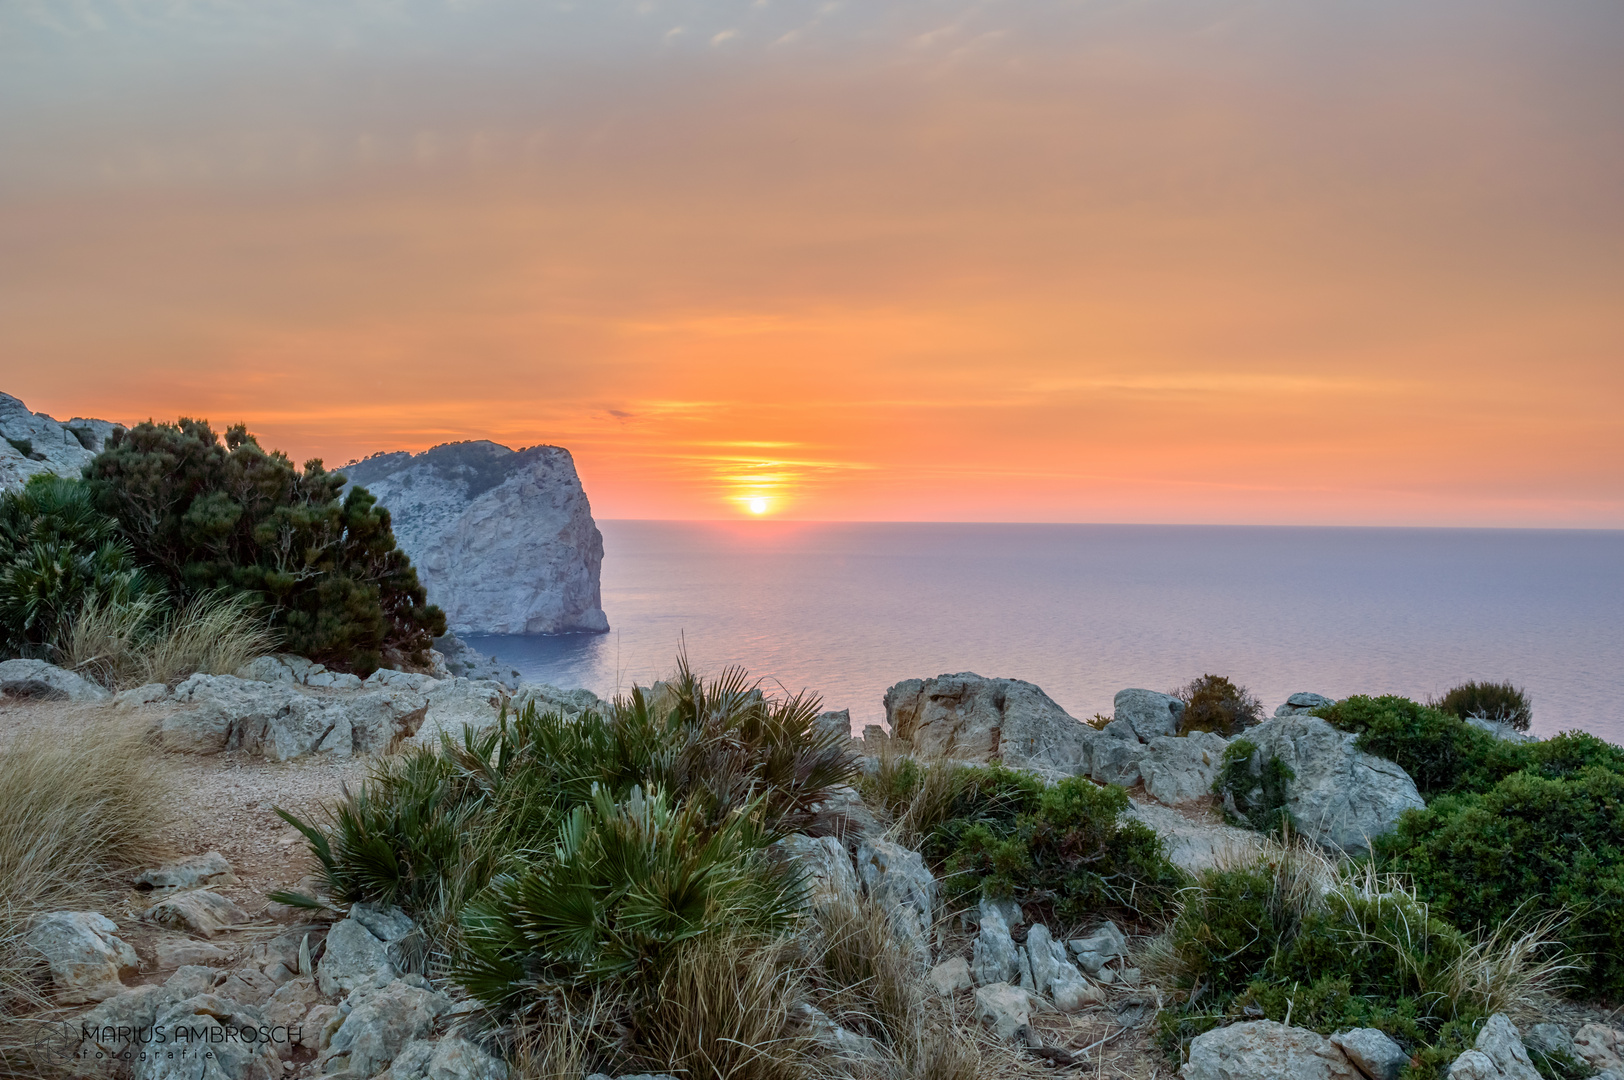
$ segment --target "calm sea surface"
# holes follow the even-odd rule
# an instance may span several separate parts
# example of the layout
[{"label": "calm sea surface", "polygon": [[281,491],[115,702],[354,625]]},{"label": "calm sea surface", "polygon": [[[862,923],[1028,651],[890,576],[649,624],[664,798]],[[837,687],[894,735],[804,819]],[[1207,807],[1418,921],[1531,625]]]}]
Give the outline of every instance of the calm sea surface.
[{"label": "calm sea surface", "polygon": [[882,692],[900,679],[964,671],[1033,681],[1076,717],[1110,712],[1113,694],[1126,686],[1168,690],[1202,673],[1226,674],[1258,695],[1269,712],[1291,692],[1438,694],[1466,678],[1512,680],[1532,693],[1537,733],[1578,727],[1624,744],[1624,532],[1139,526],[606,521],[602,603],[613,628],[608,635],[480,636],[470,642],[507,660],[533,680],[609,694],[668,674],[681,640],[702,672],[734,663],[789,690],[812,689],[832,708],[850,708],[855,728],[883,719]]}]

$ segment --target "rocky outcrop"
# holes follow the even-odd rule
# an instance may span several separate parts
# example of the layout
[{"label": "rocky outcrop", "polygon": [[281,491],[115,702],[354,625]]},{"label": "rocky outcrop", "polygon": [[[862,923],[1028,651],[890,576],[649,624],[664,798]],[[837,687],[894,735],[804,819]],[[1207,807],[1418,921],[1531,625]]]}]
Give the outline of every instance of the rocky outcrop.
[{"label": "rocky outcrop", "polygon": [[522,675],[519,670],[498,660],[494,655],[483,654],[468,645],[455,635],[449,633],[435,641],[435,648],[441,653],[447,674],[457,677],[496,682],[511,691],[519,688]]},{"label": "rocky outcrop", "polygon": [[838,838],[832,836],[814,837],[803,834],[792,834],[773,845],[774,849],[802,874],[808,904],[815,910],[856,902],[859,885],[852,858]]},{"label": "rocky outcrop", "polygon": [[1259,851],[1261,836],[1255,832],[1215,822],[1192,820],[1178,811],[1154,802],[1131,801],[1128,813],[1154,830],[1163,840],[1167,858],[1182,869],[1192,873],[1249,857]]},{"label": "rocky outcrop", "polygon": [[0,662],[0,693],[8,696],[91,703],[104,700],[110,696],[107,691],[75,673],[36,659],[13,659]]},{"label": "rocky outcrop", "polygon": [[1175,696],[1144,689],[1130,688],[1118,692],[1114,697],[1113,721],[1127,723],[1141,742],[1149,742],[1156,737],[1176,735],[1186,707],[1184,702]]},{"label": "rocky outcrop", "polygon": [[1179,1072],[1183,1080],[1364,1080],[1363,1076],[1337,1045],[1315,1032],[1265,1020],[1221,1027],[1198,1036],[1191,1043],[1188,1061]]},{"label": "rocky outcrop", "polygon": [[978,1019],[1001,1041],[1030,1046],[1040,1045],[1030,1026],[1031,1003],[1026,990],[999,981],[980,987],[975,991],[975,1003]]},{"label": "rocky outcrop", "polygon": [[1296,774],[1288,783],[1288,808],[1299,831],[1307,838],[1348,851],[1362,849],[1371,840],[1391,830],[1405,811],[1425,806],[1408,774],[1397,764],[1356,749],[1356,735],[1338,730],[1323,719],[1295,714],[1271,719],[1246,732],[1245,738],[1259,748],[1250,761],[1254,775],[1260,775],[1263,761],[1278,758]]},{"label": "rocky outcrop", "polygon": [[1505,1015],[1497,1013],[1491,1016],[1480,1031],[1472,1049],[1460,1055],[1450,1067],[1448,1074],[1449,1080],[1539,1080],[1540,1074],[1534,1066],[1516,1028]]},{"label": "rocky outcrop", "polygon": [[45,414],[31,412],[22,401],[8,394],[0,393],[0,491],[20,487],[35,474],[48,473],[66,477],[79,477],[83,468],[102,448],[108,436],[117,425],[107,421],[76,418],[62,423]]},{"label": "rocky outcrop", "polygon": [[1333,704],[1334,700],[1317,693],[1304,691],[1294,693],[1288,697],[1286,701],[1276,708],[1274,714],[1276,717],[1307,714],[1317,708]]},{"label": "rocky outcrop", "polygon": [[905,743],[919,756],[982,763],[998,759],[1010,767],[1032,770],[1051,778],[1089,773],[1091,748],[1101,733],[1067,714],[1037,686],[1020,680],[982,677],[974,673],[958,673],[927,679],[909,679],[891,686],[883,698],[892,738]]},{"label": "rocky outcrop", "polygon": [[863,890],[886,913],[890,923],[907,952],[914,957],[922,972],[929,964],[930,931],[934,921],[939,887],[920,853],[892,842],[879,839],[863,840],[856,854],[856,874]]},{"label": "rocky outcrop", "polygon": [[1624,1075],[1624,1031],[1598,1023],[1587,1023],[1581,1027],[1572,1039],[1575,1053],[1597,1071],[1614,1071]]},{"label": "rocky outcrop", "polygon": [[320,753],[344,756],[385,752],[417,732],[428,712],[428,699],[410,690],[392,688],[329,696],[300,689],[297,685],[228,676],[193,675],[177,686],[171,702],[184,707],[161,720],[161,740],[168,749],[205,755],[235,749],[280,761]]},{"label": "rocky outcrop", "polygon": [[1138,765],[1147,793],[1159,802],[1170,805],[1206,799],[1212,797],[1212,785],[1217,776],[1228,741],[1218,734],[1193,730],[1188,735],[1176,737],[1163,736],[1152,739]]},{"label": "rocky outcrop", "polygon": [[485,440],[442,445],[417,455],[401,452],[376,455],[342,469],[349,482],[364,486],[390,510],[396,541],[412,560],[432,602],[444,609],[452,632],[529,634],[608,631],[608,622],[601,606],[600,581],[603,543],[570,453],[559,447],[537,446],[515,451]]}]

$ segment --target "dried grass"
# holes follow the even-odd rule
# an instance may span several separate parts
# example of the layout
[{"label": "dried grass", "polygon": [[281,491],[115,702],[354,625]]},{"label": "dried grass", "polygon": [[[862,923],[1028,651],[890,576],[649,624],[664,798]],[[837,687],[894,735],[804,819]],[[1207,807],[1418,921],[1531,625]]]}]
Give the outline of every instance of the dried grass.
[{"label": "dried grass", "polygon": [[194,673],[228,674],[249,661],[274,650],[277,640],[267,621],[247,597],[213,594],[200,597],[175,610],[167,610],[160,599],[146,595],[126,603],[103,604],[94,598],[86,603],[65,633],[60,649],[63,665],[87,675],[110,687],[121,688],[156,682],[172,684]]},{"label": "dried grass", "polygon": [[22,943],[29,921],[42,911],[93,907],[123,886],[117,873],[159,856],[159,809],[168,803],[158,761],[140,728],[103,720],[72,732],[50,731],[25,735],[0,753],[0,917],[0,1016],[43,1005],[37,964]]},{"label": "dried grass", "polygon": [[817,941],[812,974],[823,995],[825,1009],[837,1023],[894,1047],[905,1046],[916,1037],[922,1026],[921,1012],[925,990],[914,960],[905,952],[884,910],[864,896],[826,903],[816,913]]},{"label": "dried grass", "polygon": [[508,1056],[510,1080],[579,1080],[595,1071],[594,1051],[596,1034],[608,1026],[610,1010],[598,995],[572,1004],[567,998],[556,1001],[551,1016],[529,1021],[519,1028]]}]

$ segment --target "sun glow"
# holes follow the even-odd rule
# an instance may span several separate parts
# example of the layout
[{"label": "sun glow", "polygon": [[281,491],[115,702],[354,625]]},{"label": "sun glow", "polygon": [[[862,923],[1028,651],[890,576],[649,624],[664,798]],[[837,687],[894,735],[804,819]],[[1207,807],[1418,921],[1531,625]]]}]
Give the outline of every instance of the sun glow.
[{"label": "sun glow", "polygon": [[747,503],[749,509],[752,514],[760,515],[766,513],[769,507],[769,500],[765,497],[758,496],[749,499]]}]

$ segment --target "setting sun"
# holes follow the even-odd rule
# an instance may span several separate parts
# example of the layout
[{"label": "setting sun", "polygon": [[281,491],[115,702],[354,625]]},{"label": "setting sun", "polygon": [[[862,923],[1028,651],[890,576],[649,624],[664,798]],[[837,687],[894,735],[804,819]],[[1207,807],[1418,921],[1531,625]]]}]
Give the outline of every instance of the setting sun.
[{"label": "setting sun", "polygon": [[751,513],[759,515],[766,513],[769,505],[769,500],[764,497],[755,497],[748,500],[748,506]]}]

